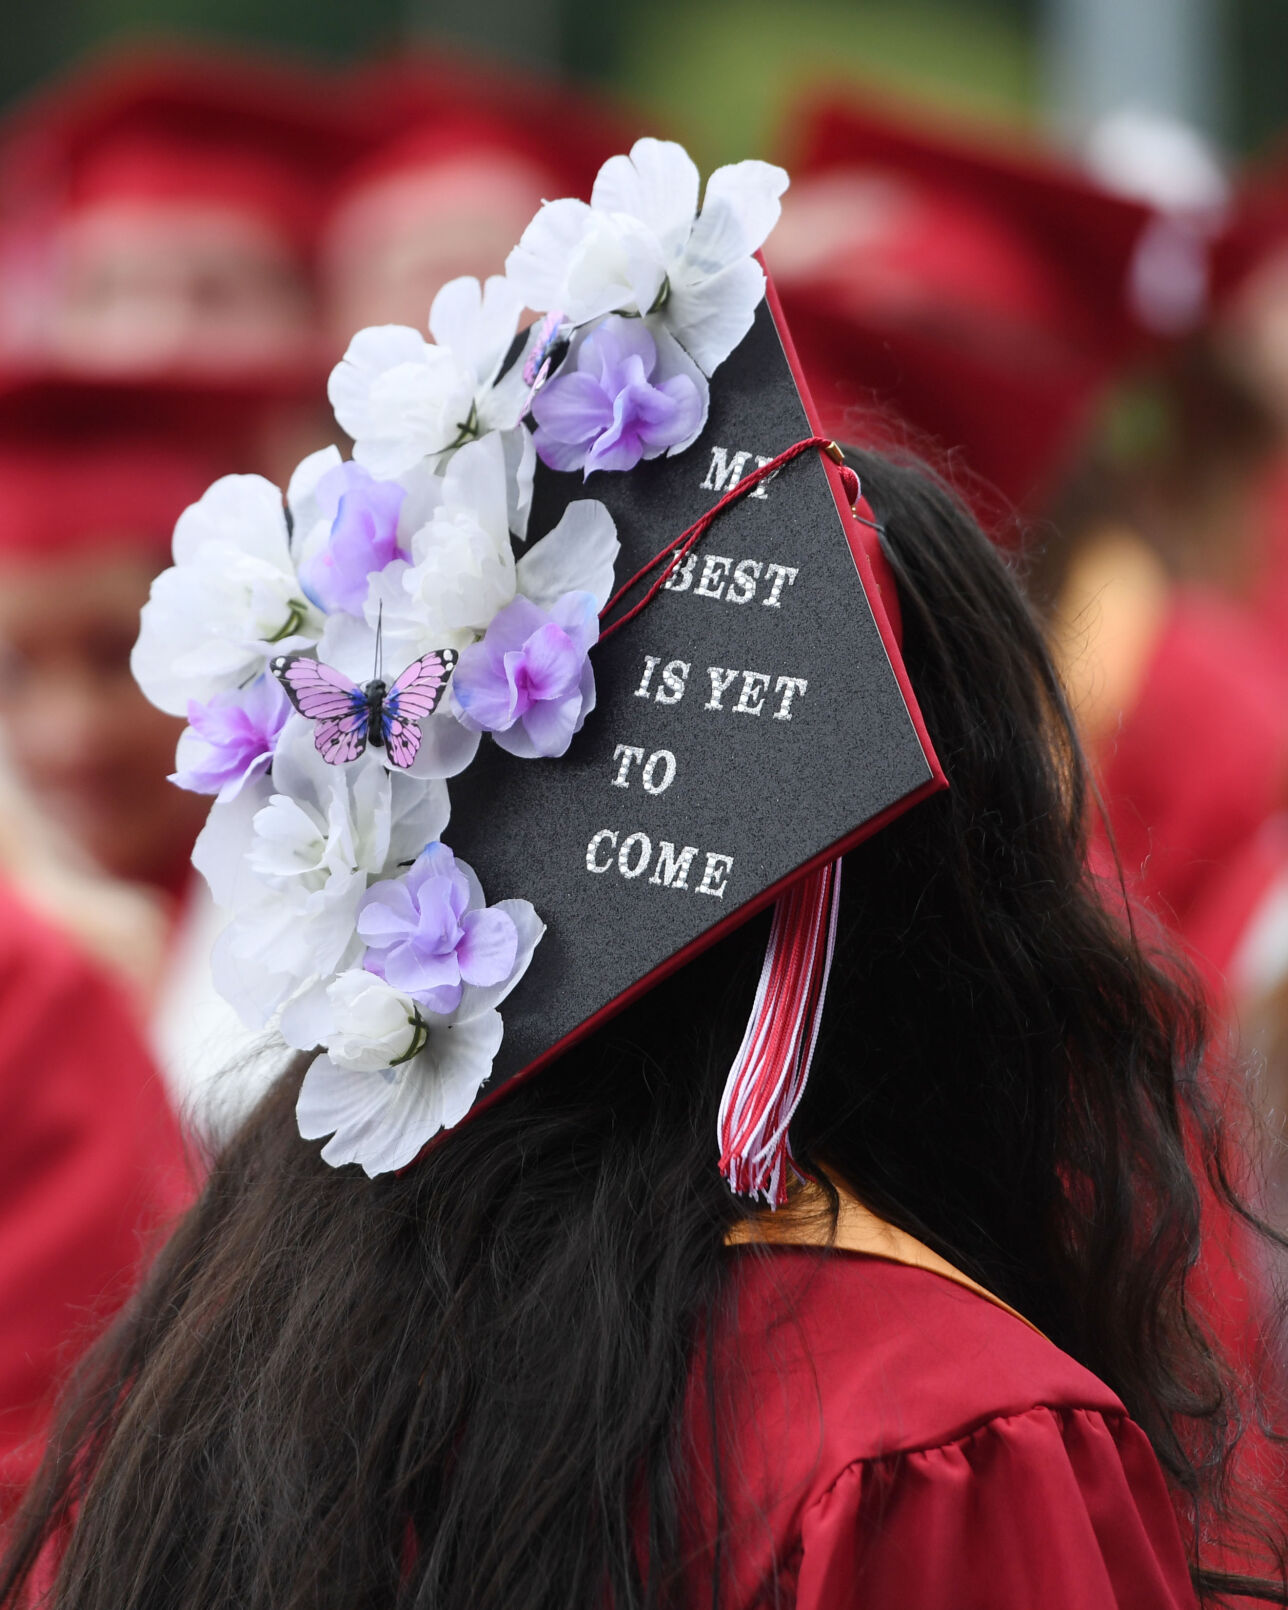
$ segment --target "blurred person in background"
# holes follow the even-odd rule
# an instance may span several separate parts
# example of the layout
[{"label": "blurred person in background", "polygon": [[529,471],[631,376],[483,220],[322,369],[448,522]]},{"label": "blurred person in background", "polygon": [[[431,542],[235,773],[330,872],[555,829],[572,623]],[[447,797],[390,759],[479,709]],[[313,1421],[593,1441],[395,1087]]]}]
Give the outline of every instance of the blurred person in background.
[{"label": "blurred person in background", "polygon": [[1149,213],[1137,204],[1109,197],[1070,167],[1040,155],[937,126],[911,108],[858,106],[832,95],[802,99],[784,140],[795,177],[766,254],[826,427],[840,435],[862,429],[917,446],[940,464],[991,531],[1007,543],[1016,539],[1016,518],[1038,514],[1070,463],[1100,399],[1125,361],[1147,338],[1122,293],[1128,265]]},{"label": "blurred person in background", "polygon": [[[1203,278],[1208,298],[1203,325],[1166,346],[1121,387],[1054,514],[1064,540],[1048,546],[1038,577],[1066,634],[1067,675],[1082,692],[1088,732],[1104,756],[1104,784],[1119,852],[1143,896],[1184,935],[1190,952],[1236,1027],[1245,1019],[1250,1045],[1265,1037],[1257,1026],[1288,962],[1275,893],[1288,866],[1282,816],[1288,779],[1288,582],[1275,533],[1276,507],[1288,508],[1281,486],[1288,394],[1274,304],[1288,289],[1280,254],[1288,233],[1288,209],[1248,182],[1232,192],[1200,145],[1155,120],[1110,118],[1092,140],[1091,157],[1106,181],[1169,206],[1145,244],[1168,224],[1206,242]],[[1115,651],[1078,658],[1072,647],[1095,615],[1114,619],[1098,633]],[[1282,1114],[1284,1095],[1269,1082],[1262,1091],[1265,1111]]]},{"label": "blurred person in background", "polygon": [[[1089,447],[1081,475],[1053,514],[1061,539],[1046,545],[1032,580],[1050,602],[1052,641],[1089,745],[1097,757],[1104,809],[1093,830],[1093,854],[1108,875],[1121,865],[1132,901],[1178,933],[1225,1028],[1230,1061],[1215,1058],[1205,1072],[1243,1146],[1238,1162],[1243,1190],[1282,1228],[1282,1090],[1258,1072],[1249,988],[1257,971],[1244,958],[1261,890],[1273,878],[1288,783],[1288,699],[1277,658],[1251,611],[1217,585],[1211,568],[1194,580],[1198,556],[1213,548],[1231,558],[1247,550],[1250,491],[1265,453],[1264,423],[1200,341],[1174,354],[1160,395],[1158,375],[1120,399],[1128,414],[1141,409],[1157,418],[1142,444],[1127,426],[1117,453]],[[1209,1289],[1208,1306],[1229,1345],[1260,1377],[1284,1413],[1288,1406],[1288,1339],[1271,1325],[1272,1296],[1286,1272],[1281,1249],[1261,1248],[1238,1223],[1216,1216],[1208,1224],[1202,1274]],[[1245,1434],[1241,1459],[1266,1483],[1284,1483],[1283,1460],[1253,1424]]]},{"label": "blurred person in background", "polygon": [[[1052,618],[1056,652],[1103,787],[1109,822],[1134,892],[1177,929],[1223,864],[1288,797],[1288,708],[1282,713],[1271,660],[1247,619],[1209,590],[1177,589],[1185,551],[1235,544],[1249,517],[1250,489],[1271,445],[1262,409],[1191,337],[1204,310],[1205,236],[1196,224],[1170,231],[1170,216],[1048,156],[826,100],[804,113],[793,133],[798,174],[768,257],[828,428],[842,434],[856,420],[936,454],[1000,540],[1024,547],[1023,565]],[[1118,381],[1148,360],[1157,366],[1144,405],[1168,420],[1162,444],[1133,454],[1103,450],[1099,422]]]},{"label": "blurred person in background", "polygon": [[1236,207],[1218,256],[1219,285],[1213,335],[1215,348],[1263,409],[1274,431],[1274,458],[1259,481],[1260,500],[1252,542],[1246,545],[1232,582],[1238,594],[1265,627],[1288,673],[1288,156],[1284,153],[1248,173],[1239,189]]},{"label": "blurred person in background", "polygon": [[140,383],[160,381],[189,390],[227,393],[258,425],[241,466],[284,478],[320,430],[317,397],[327,364],[319,338],[314,259],[317,231],[335,177],[363,146],[351,99],[339,77],[236,53],[110,52],[31,98],[9,115],[0,140],[0,355],[22,371]]},{"label": "blurred person in background", "polygon": [[461,61],[411,58],[359,71],[353,87],[373,147],[341,181],[321,237],[319,264],[328,351],[337,359],[357,329],[392,322],[423,330],[434,295],[444,283],[463,274],[485,278],[503,272],[506,255],[543,198],[588,194],[600,164],[634,137],[629,121],[536,77]]},{"label": "blurred person in background", "polygon": [[[817,102],[794,131],[796,179],[767,256],[829,432],[908,442],[934,454],[1018,563],[1048,615],[1053,649],[1100,784],[1105,818],[1092,819],[1094,860],[1111,877],[1119,857],[1139,923],[1167,923],[1191,945],[1208,944],[1207,910],[1288,797],[1288,704],[1250,615],[1209,585],[1180,584],[1182,551],[1242,539],[1253,482],[1269,446],[1262,411],[1193,337],[1204,305],[1206,235],[1196,227],[1167,232],[1165,214],[1052,159],[858,108]],[[1231,1349],[1272,1389],[1288,1380],[1283,1361],[1267,1356],[1265,1273],[1249,1238],[1208,1200],[1202,1273],[1206,1307]],[[1098,424],[1120,378],[1148,360],[1157,364],[1152,397],[1171,423],[1151,452],[1104,454]],[[1240,1457],[1260,1481],[1280,1481],[1278,1457],[1253,1430]],[[1260,1163],[1263,1142],[1246,1129],[1249,1167]],[[1246,1089],[1226,1091],[1232,1111],[1247,1111]],[[1204,969],[1215,1000],[1227,1005],[1215,968]]]},{"label": "blurred person in background", "polygon": [[164,780],[173,762],[174,727],[138,697],[127,667],[139,607],[177,511],[207,478],[199,458],[166,442],[155,417],[133,438],[122,430],[123,396],[11,383],[0,398],[0,881],[0,1490],[0,1520],[16,1500],[40,1458],[53,1399],[80,1351],[127,1296],[151,1248],[190,1199],[192,1175],[169,1094],[141,1033],[143,1017],[159,987],[167,948],[165,902],[177,907],[182,858],[201,817]]},{"label": "blurred person in background", "polygon": [[[175,520],[214,480],[219,460],[238,462],[253,427],[227,399],[202,398],[158,388],[14,380],[0,400],[0,732],[6,762],[52,829],[68,838],[89,865],[112,879],[153,892],[169,929],[151,977],[141,982],[154,1036],[178,1105],[202,1132],[207,1126],[206,1083],[246,1036],[187,959],[194,950],[208,954],[215,915],[188,863],[207,801],[170,784],[181,722],[145,702],[130,673],[130,655],[151,581],[168,562]],[[16,832],[9,835],[10,853],[23,863],[35,856]]]},{"label": "blurred person in background", "polygon": [[[203,808],[168,784],[181,724],[140,701],[127,664],[150,581],[167,563],[174,520],[222,470],[261,471],[282,484],[306,443],[316,445],[324,367],[318,335],[313,254],[328,187],[362,147],[352,101],[339,77],[236,54],[132,51],[105,54],[19,106],[0,132],[0,538],[0,646],[6,669],[0,720],[9,765],[49,821],[107,881],[153,892],[165,914],[161,946],[114,926],[139,902],[97,903],[146,1003],[153,1041],[184,1115],[203,1138],[215,1127],[216,1092],[240,1087],[218,1075],[247,1035],[210,989],[203,962],[219,919],[188,867]],[[15,816],[0,848],[10,844],[45,909],[59,907],[54,855],[33,853]],[[69,904],[79,914],[92,904],[77,894]]]},{"label": "blurred person in background", "polygon": [[43,811],[17,776],[0,741],[0,873],[30,906],[75,940],[122,983],[131,999],[146,1012],[162,972],[170,925],[163,898],[144,886],[122,882],[93,864],[80,846]]},{"label": "blurred person in background", "polygon": [[319,217],[333,176],[356,151],[338,84],[247,57],[135,52],[108,55],[54,85],[11,113],[0,156],[4,230],[43,258],[44,284],[37,291],[14,275],[3,333],[11,352],[79,373],[144,376],[171,371],[208,380],[291,376],[303,367],[315,378],[318,359],[311,255]]},{"label": "blurred person in background", "polygon": [[[97,67],[10,122],[3,144],[3,227],[38,248],[40,298],[22,300],[32,281],[5,283],[7,364],[0,386],[0,728],[12,797],[0,820],[0,1089],[5,1139],[0,1158],[0,1506],[9,1507],[39,1459],[52,1398],[81,1349],[129,1293],[150,1249],[191,1197],[191,1172],[176,1108],[202,1142],[210,1136],[219,1100],[239,1097],[215,1077],[247,1037],[191,958],[206,955],[218,920],[187,864],[206,803],[169,785],[180,723],[142,701],[128,667],[149,582],[167,560],[175,518],[228,465],[271,468],[286,456],[296,396],[319,374],[310,255],[323,167],[349,158],[321,137],[335,109],[303,120],[302,103],[247,69],[170,62],[130,68]],[[145,1013],[172,1084],[169,1094],[141,1032]],[[112,952],[112,977],[86,958],[78,940]]]},{"label": "blurred person in background", "polygon": [[[1275,695],[1278,713],[1288,704],[1288,162],[1282,149],[1243,175],[1216,257],[1216,296],[1209,344],[1216,359],[1258,411],[1267,445],[1251,479],[1253,498],[1250,516],[1225,541],[1190,546],[1181,558],[1190,568],[1219,585],[1253,623],[1278,675]],[[1261,1184],[1266,1213],[1282,1224],[1288,1214],[1288,811],[1266,822],[1208,890],[1193,922],[1196,951],[1227,990],[1233,1016],[1245,1045],[1253,1052],[1265,1110],[1278,1143],[1269,1154]],[[1288,1284],[1288,1260],[1272,1259],[1271,1277]],[[1281,1351],[1288,1355],[1288,1339],[1278,1338]]]},{"label": "blurred person in background", "polygon": [[[98,421],[112,392],[24,386],[0,405],[0,710],[7,754],[38,804],[106,872],[128,882],[148,884],[175,898],[183,890],[193,840],[204,817],[203,804],[168,785],[180,723],[150,708],[133,687],[128,661],[150,581],[167,562],[174,520],[210,481],[209,457],[171,434],[162,420],[163,402],[130,427]],[[46,418],[39,424],[30,415],[43,404]]]},{"label": "blurred person in background", "polygon": [[1256,402],[1215,361],[1206,341],[1177,350],[1161,369],[1127,384],[1051,515],[1060,539],[1046,544],[1034,567],[1033,586],[1050,606],[1057,649],[1089,743],[1100,758],[1101,781],[1118,854],[1137,894],[1220,970],[1224,958],[1206,956],[1205,908],[1236,861],[1288,798],[1288,692],[1274,648],[1249,607],[1225,584],[1248,562],[1258,481],[1274,439]]},{"label": "blurred person in background", "polygon": [[0,1272],[0,1523],[4,1522],[40,1461],[54,1400],[78,1356],[128,1297],[151,1252],[191,1200],[194,1178],[167,1094],[118,983],[31,908],[0,878]]}]

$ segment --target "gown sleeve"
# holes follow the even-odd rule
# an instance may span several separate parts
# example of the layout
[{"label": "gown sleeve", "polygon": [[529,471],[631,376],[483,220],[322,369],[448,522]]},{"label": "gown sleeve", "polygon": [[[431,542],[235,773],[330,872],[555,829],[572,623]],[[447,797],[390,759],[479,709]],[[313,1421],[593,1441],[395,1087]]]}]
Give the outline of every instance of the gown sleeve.
[{"label": "gown sleeve", "polygon": [[810,1507],[803,1519],[796,1610],[1034,1610],[1175,1610],[1196,1605],[1178,1527],[1160,1469],[1143,1432],[1124,1416],[1077,1409],[1036,1408],[989,1421],[974,1432],[946,1445],[853,1464]]}]

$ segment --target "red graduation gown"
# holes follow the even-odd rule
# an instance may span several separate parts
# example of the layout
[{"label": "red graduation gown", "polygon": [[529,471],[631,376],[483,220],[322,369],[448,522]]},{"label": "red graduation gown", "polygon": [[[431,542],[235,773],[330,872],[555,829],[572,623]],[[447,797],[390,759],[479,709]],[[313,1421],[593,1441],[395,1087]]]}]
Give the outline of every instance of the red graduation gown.
[{"label": "red graduation gown", "polygon": [[[726,1537],[720,1610],[980,1610],[1170,1610],[1195,1603],[1176,1518],[1153,1449],[1110,1390],[1006,1308],[940,1272],[858,1252],[780,1244],[768,1249],[733,1247],[732,1306],[715,1342],[716,1379],[733,1392],[732,1436],[720,1452]],[[693,1521],[692,1605],[711,1605],[709,1539],[715,1527],[709,1423],[698,1366],[690,1420],[699,1482]]]},{"label": "red graduation gown", "polygon": [[12,892],[0,884],[0,1517],[10,1507],[40,1459],[51,1402],[78,1352],[126,1296],[145,1256],[191,1197],[192,1186],[183,1143],[160,1079],[118,989],[67,939],[25,908]]}]

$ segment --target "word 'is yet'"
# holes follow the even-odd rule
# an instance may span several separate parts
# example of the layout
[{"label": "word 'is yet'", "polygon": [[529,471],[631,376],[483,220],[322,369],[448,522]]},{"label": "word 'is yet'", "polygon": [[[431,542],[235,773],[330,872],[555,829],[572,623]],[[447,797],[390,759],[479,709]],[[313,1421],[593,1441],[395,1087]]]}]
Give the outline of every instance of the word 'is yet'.
[{"label": "word 'is yet'", "polygon": [[[706,668],[710,692],[701,708],[711,711],[759,715],[767,708],[772,708],[773,719],[790,722],[796,698],[805,696],[809,685],[808,678],[751,670],[742,670],[713,666]],[[676,659],[662,665],[661,656],[645,655],[641,680],[634,692],[636,697],[670,705],[679,704],[687,692],[691,663]],[[655,688],[653,681],[660,665],[662,672]]]}]

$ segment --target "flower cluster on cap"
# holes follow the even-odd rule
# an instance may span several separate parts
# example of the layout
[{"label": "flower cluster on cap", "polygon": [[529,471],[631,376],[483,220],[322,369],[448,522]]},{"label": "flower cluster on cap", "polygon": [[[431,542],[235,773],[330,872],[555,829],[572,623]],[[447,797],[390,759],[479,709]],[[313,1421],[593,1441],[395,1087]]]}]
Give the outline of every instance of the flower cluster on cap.
[{"label": "flower cluster on cap", "polygon": [[[718,169],[699,206],[699,173],[680,145],[645,138],[601,168],[590,199],[545,202],[497,277],[451,281],[435,296],[426,336],[400,325],[360,330],[330,377],[329,394],[338,425],[354,440],[351,462],[330,446],[301,462],[284,493],[259,475],[224,476],[176,522],[172,566],[154,582],[131,664],[145,695],[161,709],[187,717],[173,781],[215,797],[193,859],[228,918],[213,958],[216,985],[249,1026],[276,1025],[288,1046],[315,1052],[298,1096],[298,1126],[331,1164],[359,1163],[370,1176],[407,1166],[439,1130],[461,1120],[488,1078],[503,1035],[499,1007],[526,972],[545,927],[529,902],[515,897],[490,905],[475,873],[449,849],[449,781],[470,765],[485,734],[518,758],[563,756],[596,702],[591,650],[613,585],[618,543],[612,516],[593,498],[573,500],[550,532],[529,531],[536,459],[559,472],[621,471],[692,445],[707,420],[710,377],[747,334],[765,287],[755,253],[775,223],[787,174],[758,161]],[[415,762],[401,770],[379,746],[340,766],[322,759],[312,722],[294,711],[268,667],[278,655],[307,653],[361,685],[373,676],[379,628],[384,663],[398,670],[436,649],[460,655],[445,696],[423,723]],[[519,336],[524,309],[545,315]]]}]

